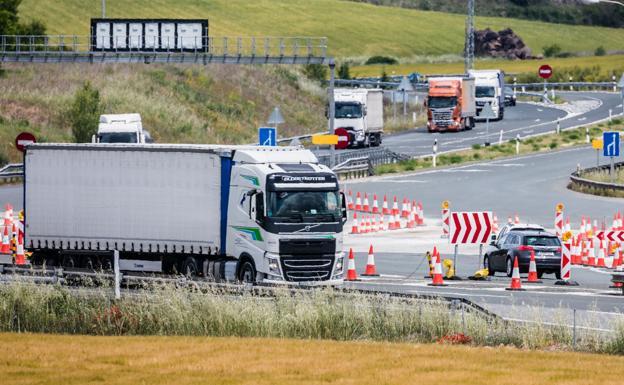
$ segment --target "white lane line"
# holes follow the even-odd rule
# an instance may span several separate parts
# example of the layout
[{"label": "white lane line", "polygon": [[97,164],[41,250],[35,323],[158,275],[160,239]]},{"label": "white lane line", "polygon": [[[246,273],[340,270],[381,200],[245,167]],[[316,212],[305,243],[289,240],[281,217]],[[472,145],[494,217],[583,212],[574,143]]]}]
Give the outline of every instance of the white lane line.
[{"label": "white lane line", "polygon": [[543,109],[536,108],[538,109],[535,109],[539,112],[543,112]]},{"label": "white lane line", "polygon": [[535,119],[535,122],[539,122],[542,120],[538,118],[539,119]]},{"label": "white lane line", "polygon": [[587,117],[583,117],[576,119],[579,121],[583,121],[587,120]]}]

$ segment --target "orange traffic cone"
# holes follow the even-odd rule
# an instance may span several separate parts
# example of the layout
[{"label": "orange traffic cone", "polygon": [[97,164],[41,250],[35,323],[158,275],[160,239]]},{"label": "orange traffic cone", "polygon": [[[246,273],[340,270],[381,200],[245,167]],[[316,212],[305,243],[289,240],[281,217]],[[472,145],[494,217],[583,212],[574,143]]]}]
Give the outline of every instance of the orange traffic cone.
[{"label": "orange traffic cone", "polygon": [[362,209],[365,212],[370,213],[371,211],[370,205],[369,204],[368,195],[366,192],[364,195],[364,201]]},{"label": "orange traffic cone", "polygon": [[603,241],[600,241],[598,252],[598,256],[596,260],[595,266],[598,267],[606,267],[605,260],[606,255],[605,254],[605,250],[603,246]]},{"label": "orange traffic cone", "polygon": [[514,223],[516,224],[520,224],[520,220],[518,215],[516,212],[514,219]]},{"label": "orange traffic cone", "polygon": [[394,229],[396,230],[400,230],[402,226],[400,216],[398,211],[394,216]]},{"label": "orange traffic cone", "polygon": [[397,198],[398,197],[394,196],[394,200],[391,214],[394,215],[398,213],[399,213]]},{"label": "orange traffic cone", "polygon": [[390,210],[388,206],[387,197],[387,195],[384,195],[384,198],[382,208],[382,214],[384,215],[388,215],[390,214]]},{"label": "orange traffic cone", "polygon": [[514,264],[511,283],[510,287],[506,288],[506,290],[519,291],[524,290],[521,286],[520,274],[519,269],[517,257],[514,260]]},{"label": "orange traffic cone", "polygon": [[407,198],[404,197],[401,210],[401,217],[403,218],[407,218],[409,215],[408,207],[408,203]]},{"label": "orange traffic cone", "polygon": [[379,274],[377,274],[376,269],[373,250],[373,246],[371,245],[370,245],[365,273],[361,275],[366,276],[379,276]]},{"label": "orange traffic cone", "polygon": [[528,278],[525,282],[530,283],[541,283],[542,281],[538,279],[536,264],[535,258],[535,254],[534,250],[531,250],[530,261],[529,267]]},{"label": "orange traffic cone", "polygon": [[347,202],[348,210],[354,210],[354,205],[352,197],[352,192],[350,189],[348,192],[347,198]]},{"label": "orange traffic cone", "polygon": [[354,250],[350,249],[348,259],[348,267],[347,274],[345,280],[346,281],[359,281],[355,267],[355,263],[353,251]]},{"label": "orange traffic cone", "polygon": [[3,234],[2,239],[2,243],[0,247],[0,253],[3,254],[11,254],[10,243],[8,225],[5,225]]},{"label": "orange traffic cone", "polygon": [[438,253],[436,249],[436,255],[434,255],[435,259],[434,271],[433,272],[432,283],[428,284],[430,286],[446,286],[448,285],[444,284],[442,273],[442,269],[440,256],[439,251]]},{"label": "orange traffic cone", "polygon": [[23,236],[21,232],[19,232],[17,241],[16,250],[15,261],[16,265],[22,265],[26,264],[24,248],[23,243]]},{"label": "orange traffic cone", "polygon": [[359,191],[356,196],[355,211],[360,211],[362,210],[362,206],[361,195]]},{"label": "orange traffic cone", "polygon": [[359,234],[359,229],[357,216],[357,212],[354,212],[353,217],[352,227],[351,234]]},{"label": "orange traffic cone", "polygon": [[381,213],[380,212],[378,205],[378,201],[377,196],[375,193],[373,196],[373,200],[372,213],[377,214]]}]

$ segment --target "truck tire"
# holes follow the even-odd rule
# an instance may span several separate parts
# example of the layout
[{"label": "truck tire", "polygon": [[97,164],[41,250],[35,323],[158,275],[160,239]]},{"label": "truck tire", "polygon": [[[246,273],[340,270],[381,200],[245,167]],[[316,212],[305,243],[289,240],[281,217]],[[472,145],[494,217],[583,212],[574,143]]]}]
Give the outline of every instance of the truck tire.
[{"label": "truck tire", "polygon": [[195,258],[191,257],[187,257],[182,264],[181,269],[181,273],[186,276],[188,277],[192,277],[197,276],[199,269],[198,271],[198,266],[196,261]]},{"label": "truck tire", "polygon": [[238,278],[241,283],[249,283],[254,284],[256,280],[256,270],[253,262],[247,259],[242,263],[239,269],[239,273]]}]

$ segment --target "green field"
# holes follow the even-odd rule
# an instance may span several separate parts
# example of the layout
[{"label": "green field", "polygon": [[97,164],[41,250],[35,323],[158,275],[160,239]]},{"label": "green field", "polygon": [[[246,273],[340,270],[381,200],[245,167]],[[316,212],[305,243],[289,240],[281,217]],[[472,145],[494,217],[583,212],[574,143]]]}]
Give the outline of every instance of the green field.
[{"label": "green field", "polygon": [[[559,71],[572,69],[574,67],[585,67],[600,66],[600,75],[609,76],[616,73],[616,81],[624,71],[624,55],[612,55],[614,56],[558,58],[550,58],[539,60],[512,61],[508,60],[477,60],[474,68],[481,69],[495,68],[504,70],[508,74],[531,73],[536,74],[540,65],[547,63],[552,66],[555,73]],[[351,67],[351,76],[358,77],[372,77],[379,76],[384,70],[389,75],[399,75],[417,72],[424,74],[453,74],[464,73],[464,62],[451,62],[449,63],[424,63],[389,65],[363,65]]]},{"label": "green field", "polygon": [[[330,53],[338,57],[367,57],[375,54],[390,55],[405,58],[424,55],[458,54],[462,52],[464,43],[464,17],[460,15],[385,7],[335,0],[214,0],[208,1],[186,0],[107,0],[107,17],[142,18],[166,17],[183,18],[208,18],[210,23],[210,34],[216,36],[248,36],[252,35],[285,36],[325,36],[329,38]],[[564,51],[594,51],[600,44],[608,50],[624,50],[624,30],[608,28],[562,25],[503,18],[477,18],[477,28],[489,27],[496,30],[511,27],[537,55],[541,53],[542,47],[555,43],[561,46]],[[89,18],[101,16],[100,0],[24,0],[19,10],[24,20],[35,18],[42,20],[47,25],[49,33],[87,35],[89,31]]]}]

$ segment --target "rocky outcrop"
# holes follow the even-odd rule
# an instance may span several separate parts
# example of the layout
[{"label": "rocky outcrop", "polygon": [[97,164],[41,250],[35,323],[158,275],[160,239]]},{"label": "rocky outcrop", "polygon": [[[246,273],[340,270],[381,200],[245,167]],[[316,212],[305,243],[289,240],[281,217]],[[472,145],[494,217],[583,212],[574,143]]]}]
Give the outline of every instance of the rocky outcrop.
[{"label": "rocky outcrop", "polygon": [[485,56],[501,58],[516,59],[527,59],[531,58],[531,49],[525,45],[521,38],[514,33],[510,28],[498,32],[488,29],[475,31],[475,56]]}]

